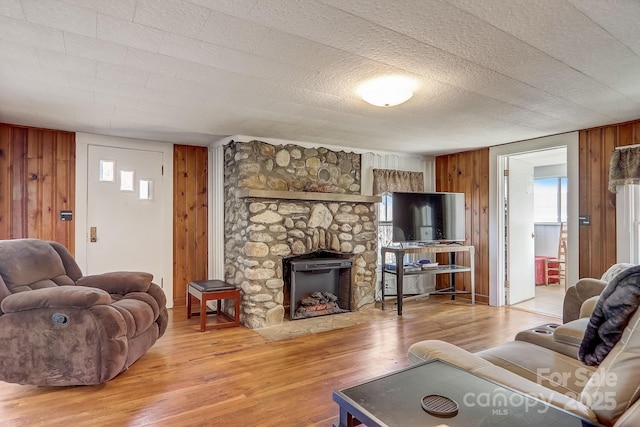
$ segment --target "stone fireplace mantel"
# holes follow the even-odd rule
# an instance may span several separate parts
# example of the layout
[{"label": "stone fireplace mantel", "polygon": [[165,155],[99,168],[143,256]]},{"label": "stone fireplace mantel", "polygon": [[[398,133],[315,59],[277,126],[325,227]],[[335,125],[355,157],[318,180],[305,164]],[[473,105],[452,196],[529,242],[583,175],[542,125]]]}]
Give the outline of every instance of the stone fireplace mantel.
[{"label": "stone fireplace mantel", "polygon": [[286,200],[326,201],[329,202],[344,202],[367,203],[376,203],[381,202],[381,196],[365,196],[354,194],[325,193],[315,192],[282,191],[250,189],[238,189],[236,192],[236,197],[241,198],[279,199]]}]

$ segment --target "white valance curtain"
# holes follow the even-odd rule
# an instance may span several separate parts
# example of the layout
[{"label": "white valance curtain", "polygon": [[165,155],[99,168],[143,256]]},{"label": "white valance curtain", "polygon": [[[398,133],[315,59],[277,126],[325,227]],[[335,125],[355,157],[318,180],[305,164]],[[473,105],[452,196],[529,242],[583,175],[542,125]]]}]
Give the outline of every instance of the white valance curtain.
[{"label": "white valance curtain", "polygon": [[614,150],[611,156],[608,187],[610,191],[616,193],[616,239],[617,263],[640,263],[640,146],[635,145],[628,147],[620,147]]},{"label": "white valance curtain", "polygon": [[388,192],[424,192],[424,176],[423,172],[416,172],[388,169],[377,169],[373,168],[373,195],[379,195]]},{"label": "white valance curtain", "polygon": [[630,147],[619,147],[613,150],[610,161],[609,179],[609,183],[608,187],[611,192],[616,193],[617,191],[616,187],[620,185],[633,184],[640,184],[640,146],[635,145]]}]

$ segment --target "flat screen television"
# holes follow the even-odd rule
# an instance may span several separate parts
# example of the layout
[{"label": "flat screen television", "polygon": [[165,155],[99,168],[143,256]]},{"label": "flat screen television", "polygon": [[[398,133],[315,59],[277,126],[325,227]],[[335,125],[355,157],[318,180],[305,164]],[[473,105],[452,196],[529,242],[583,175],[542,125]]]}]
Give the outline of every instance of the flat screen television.
[{"label": "flat screen television", "polygon": [[445,192],[423,193],[393,192],[392,197],[392,241],[397,242],[419,242],[423,243],[460,242],[465,242],[465,199],[463,193],[449,193]]}]

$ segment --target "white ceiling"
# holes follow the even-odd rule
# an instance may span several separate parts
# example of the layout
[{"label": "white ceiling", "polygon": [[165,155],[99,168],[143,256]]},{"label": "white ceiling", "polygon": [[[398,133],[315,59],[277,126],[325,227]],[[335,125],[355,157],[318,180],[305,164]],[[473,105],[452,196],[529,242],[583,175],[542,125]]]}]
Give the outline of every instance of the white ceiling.
[{"label": "white ceiling", "polygon": [[[629,0],[403,0],[0,0],[0,122],[190,144],[206,144],[230,135],[241,134],[375,150],[438,154],[500,144],[640,118],[640,2]],[[370,106],[355,95],[356,86],[364,80],[384,74],[402,74],[416,79],[420,86],[413,98],[403,105],[386,109]]]}]

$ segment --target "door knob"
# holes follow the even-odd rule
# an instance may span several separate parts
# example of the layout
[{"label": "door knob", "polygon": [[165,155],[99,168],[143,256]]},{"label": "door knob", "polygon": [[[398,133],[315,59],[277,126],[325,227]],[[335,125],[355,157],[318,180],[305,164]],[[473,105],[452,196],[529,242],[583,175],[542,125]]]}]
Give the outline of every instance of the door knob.
[{"label": "door knob", "polygon": [[534,238],[536,237],[536,234],[535,233],[531,233],[531,237]]},{"label": "door knob", "polygon": [[97,242],[97,227],[90,227],[90,242]]}]

